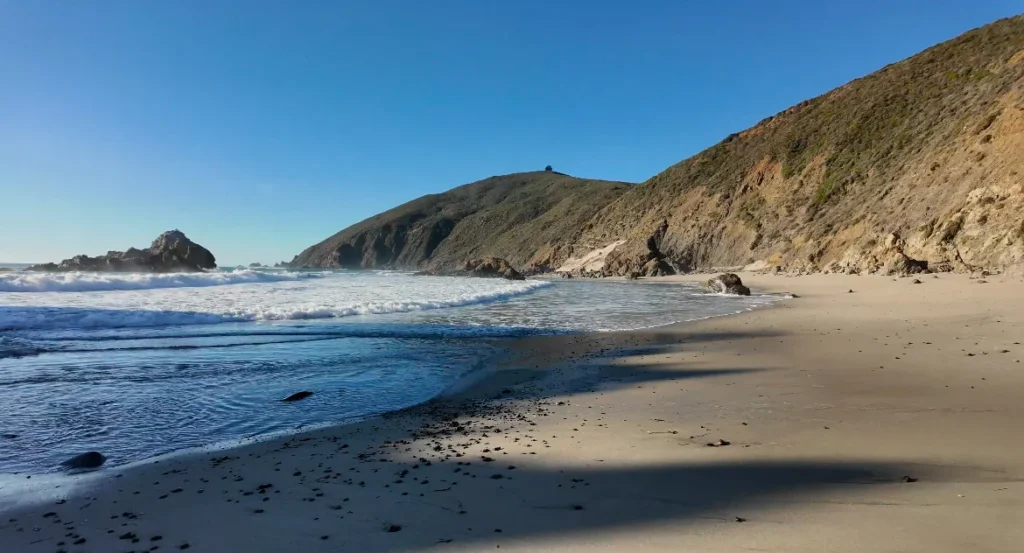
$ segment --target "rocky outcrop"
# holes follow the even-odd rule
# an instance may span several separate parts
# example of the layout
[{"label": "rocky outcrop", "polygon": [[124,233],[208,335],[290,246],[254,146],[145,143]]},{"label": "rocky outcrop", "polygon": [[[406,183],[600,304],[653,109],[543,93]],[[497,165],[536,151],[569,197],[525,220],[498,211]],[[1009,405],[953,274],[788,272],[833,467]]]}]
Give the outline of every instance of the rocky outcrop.
[{"label": "rocky outcrop", "polygon": [[748,296],[751,294],[750,289],[743,284],[739,276],[733,273],[725,273],[709,279],[704,286],[709,292],[714,293]]},{"label": "rocky outcrop", "polygon": [[509,280],[523,280],[526,278],[509,264],[507,260],[500,258],[490,257],[474,260],[467,262],[462,269],[470,276],[488,278],[503,278]]},{"label": "rocky outcrop", "polygon": [[483,278],[503,278],[509,280],[525,280],[524,276],[509,264],[506,259],[494,257],[487,257],[466,262],[460,269],[432,268],[415,274],[422,276],[457,276]]},{"label": "rocky outcrop", "polygon": [[106,255],[93,257],[80,255],[64,260],[59,264],[49,263],[27,267],[29,271],[67,272],[74,271],[151,272],[163,273],[170,272],[197,272],[216,268],[215,256],[208,250],[188,239],[182,231],[172,230],[163,233],[154,240],[148,249],[129,248],[125,251],[109,251]]}]

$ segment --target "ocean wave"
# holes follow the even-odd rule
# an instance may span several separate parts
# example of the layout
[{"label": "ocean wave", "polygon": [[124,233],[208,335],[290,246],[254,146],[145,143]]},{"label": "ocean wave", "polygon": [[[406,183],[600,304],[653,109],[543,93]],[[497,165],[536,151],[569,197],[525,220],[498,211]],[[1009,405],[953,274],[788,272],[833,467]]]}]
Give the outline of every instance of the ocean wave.
[{"label": "ocean wave", "polygon": [[47,273],[25,272],[6,274],[0,274],[0,292],[90,292],[219,286],[235,284],[262,283],[290,281],[319,276],[314,273],[271,273],[248,270],[236,270],[229,272],[144,274],[140,273],[91,273],[85,272]]},{"label": "ocean wave", "polygon": [[302,320],[340,318],[353,316],[411,312],[465,306],[506,300],[550,285],[550,283],[538,281],[517,282],[515,287],[457,295],[437,300],[420,300],[366,301],[340,305],[308,304],[243,307],[213,312],[49,306],[0,306],[0,331],[88,329],[108,329],[211,324],[234,322]]}]

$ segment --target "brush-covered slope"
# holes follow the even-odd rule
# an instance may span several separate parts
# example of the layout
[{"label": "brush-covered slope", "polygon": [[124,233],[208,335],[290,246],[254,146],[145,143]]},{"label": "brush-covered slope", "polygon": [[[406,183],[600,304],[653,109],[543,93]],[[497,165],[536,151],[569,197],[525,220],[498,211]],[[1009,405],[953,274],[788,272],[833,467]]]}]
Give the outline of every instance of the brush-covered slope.
[{"label": "brush-covered slope", "polygon": [[1001,268],[1024,258],[1024,15],[987,25],[780,113],[672,167],[631,190],[600,211],[572,247],[576,257],[624,239],[606,258],[604,273],[623,274],[638,270],[655,257],[684,270],[757,263],[792,270],[829,270],[855,272],[898,271],[910,258],[927,261],[933,269]]},{"label": "brush-covered slope", "polygon": [[631,185],[624,183],[581,179],[554,172],[544,171],[498,176],[458,187],[442,194],[424,196],[347,228],[300,253],[289,265],[296,267],[388,268],[413,269],[430,267],[442,269],[460,267],[468,260],[492,256],[505,258],[515,267],[533,266],[543,269],[565,257],[560,251],[563,245],[574,241],[597,211],[627,191]]}]

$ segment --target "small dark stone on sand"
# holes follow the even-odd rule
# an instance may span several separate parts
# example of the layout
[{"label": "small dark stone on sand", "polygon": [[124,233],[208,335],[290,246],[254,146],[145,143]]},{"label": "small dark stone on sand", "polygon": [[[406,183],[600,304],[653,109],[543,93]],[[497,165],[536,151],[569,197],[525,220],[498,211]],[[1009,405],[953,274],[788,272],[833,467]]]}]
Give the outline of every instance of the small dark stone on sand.
[{"label": "small dark stone on sand", "polygon": [[327,535],[324,535],[320,536],[321,541],[322,540],[326,540],[329,539],[329,536]]},{"label": "small dark stone on sand", "polygon": [[747,520],[747,519],[740,517],[735,517],[735,521],[739,523],[746,522]]},{"label": "small dark stone on sand", "polygon": [[181,550],[185,550],[190,548],[190,544],[186,543],[184,543],[179,546],[180,551]]},{"label": "small dark stone on sand", "polygon": [[91,451],[79,455],[65,461],[61,465],[69,469],[85,469],[98,468],[106,461],[106,457],[100,453],[95,451]]},{"label": "small dark stone on sand", "polygon": [[119,536],[119,539],[124,540],[131,540],[137,538],[136,534],[132,532],[127,532]]},{"label": "small dark stone on sand", "polygon": [[917,482],[918,478],[913,477],[909,476],[903,476],[901,480],[905,483],[910,483]]},{"label": "small dark stone on sand", "polygon": [[393,533],[401,531],[402,527],[400,525],[394,524],[390,524],[392,525],[387,525],[385,528],[386,532],[391,533]]},{"label": "small dark stone on sand", "polygon": [[731,442],[727,441],[723,439],[720,439],[715,442],[706,443],[708,447],[722,447],[731,445]]}]

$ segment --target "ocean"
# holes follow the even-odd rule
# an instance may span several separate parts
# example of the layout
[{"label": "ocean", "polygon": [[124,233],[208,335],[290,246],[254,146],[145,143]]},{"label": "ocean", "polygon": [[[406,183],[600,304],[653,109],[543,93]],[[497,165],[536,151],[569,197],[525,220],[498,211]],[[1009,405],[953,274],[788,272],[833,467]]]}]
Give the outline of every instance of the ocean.
[{"label": "ocean", "polygon": [[[246,269],[194,274],[0,273],[0,473],[43,473],[56,471],[60,462],[83,451],[98,450],[118,465],[172,452],[313,426],[351,421],[421,403],[438,395],[500,353],[503,339],[539,334],[636,329],[741,312],[779,300],[777,296],[728,297],[701,293],[695,284],[645,284],[605,281],[513,281],[448,277],[416,277],[407,273],[380,271],[301,271]],[[315,392],[311,398],[290,404],[279,400],[302,389]]]}]

